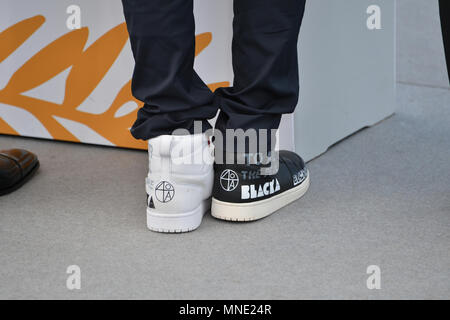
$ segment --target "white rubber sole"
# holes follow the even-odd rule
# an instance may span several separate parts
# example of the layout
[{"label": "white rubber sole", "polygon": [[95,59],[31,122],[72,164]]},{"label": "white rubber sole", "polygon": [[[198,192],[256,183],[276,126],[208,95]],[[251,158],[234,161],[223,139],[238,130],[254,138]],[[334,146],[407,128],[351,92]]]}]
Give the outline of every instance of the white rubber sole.
[{"label": "white rubber sole", "polygon": [[181,233],[193,231],[199,227],[202,221],[202,219],[205,213],[210,210],[211,204],[211,198],[203,201],[197,208],[189,212],[182,213],[178,214],[161,213],[151,208],[147,208],[147,227],[152,231],[162,233]]},{"label": "white rubber sole", "polygon": [[233,203],[220,201],[213,198],[212,203],[211,212],[212,216],[218,219],[230,221],[237,221],[241,222],[258,220],[266,217],[270,215],[285,206],[302,197],[307,191],[310,185],[309,173],[307,179],[299,185],[278,195],[271,197],[271,198],[249,203]]}]

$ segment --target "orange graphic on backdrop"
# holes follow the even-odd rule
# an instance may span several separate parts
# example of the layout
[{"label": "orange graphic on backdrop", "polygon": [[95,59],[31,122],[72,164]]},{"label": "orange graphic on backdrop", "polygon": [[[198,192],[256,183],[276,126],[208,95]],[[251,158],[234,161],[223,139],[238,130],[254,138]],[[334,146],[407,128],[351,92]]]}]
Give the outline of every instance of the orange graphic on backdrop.
[{"label": "orange graphic on backdrop", "polygon": [[[142,103],[133,97],[131,91],[131,80],[127,82],[117,94],[114,101],[106,112],[99,115],[77,110],[81,103],[86,100],[99,84],[118,57],[128,40],[128,35],[125,22],[113,28],[85,49],[89,33],[88,27],[72,31],[62,36],[38,52],[16,71],[7,84],[0,92],[0,103],[21,108],[29,112],[42,123],[54,139],[81,142],[57,121],[54,116],[78,122],[87,126],[116,146],[145,149],[147,144],[143,141],[135,140],[128,131],[137,117],[135,111],[119,117],[115,113],[125,104],[129,102],[135,102],[141,107]],[[39,15],[20,22],[0,33],[0,63],[15,51],[45,23],[45,18]],[[61,105],[41,99],[25,96],[23,93],[40,86],[65,70],[72,67],[66,81],[64,101]],[[196,36],[196,55],[202,52],[212,41],[212,33],[204,33]],[[8,134],[18,134],[13,128],[0,118],[0,132]],[[222,82],[208,85],[213,91],[219,87],[228,86],[228,82]]]}]

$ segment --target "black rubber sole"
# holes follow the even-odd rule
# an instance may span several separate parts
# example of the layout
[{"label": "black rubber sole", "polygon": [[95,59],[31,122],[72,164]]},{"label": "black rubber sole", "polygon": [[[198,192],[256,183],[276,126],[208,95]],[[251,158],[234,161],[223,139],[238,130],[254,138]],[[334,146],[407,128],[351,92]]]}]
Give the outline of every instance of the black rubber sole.
[{"label": "black rubber sole", "polygon": [[32,176],[36,173],[39,168],[40,164],[38,160],[35,165],[31,171],[28,174],[15,184],[5,189],[0,189],[0,196],[6,195],[11,193],[15,191],[21,187],[28,181],[32,178]]}]

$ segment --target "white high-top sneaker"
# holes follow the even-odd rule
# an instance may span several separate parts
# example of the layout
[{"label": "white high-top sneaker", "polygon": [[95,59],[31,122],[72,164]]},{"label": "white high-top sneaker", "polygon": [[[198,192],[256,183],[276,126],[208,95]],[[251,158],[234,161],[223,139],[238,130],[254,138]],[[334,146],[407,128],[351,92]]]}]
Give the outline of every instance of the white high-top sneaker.
[{"label": "white high-top sneaker", "polygon": [[204,134],[197,134],[184,136],[166,135],[148,140],[149,162],[149,173],[146,179],[146,190],[148,195],[147,204],[147,225],[150,230],[158,232],[173,233],[186,232],[194,230],[200,226],[204,213],[210,209],[214,175],[213,170],[213,147],[208,142],[208,137]]}]

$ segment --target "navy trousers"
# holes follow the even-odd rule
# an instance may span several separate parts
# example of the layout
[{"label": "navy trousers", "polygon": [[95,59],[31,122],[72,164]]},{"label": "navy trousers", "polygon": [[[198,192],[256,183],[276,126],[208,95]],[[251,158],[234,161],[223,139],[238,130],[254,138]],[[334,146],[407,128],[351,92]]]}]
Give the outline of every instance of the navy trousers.
[{"label": "navy trousers", "polygon": [[132,91],[134,96],[145,103],[139,111],[131,132],[135,138],[144,140],[166,134],[171,134],[175,129],[183,128],[192,132],[194,120],[202,120],[204,131],[210,128],[207,119],[213,118],[221,110],[215,127],[220,130],[229,129],[274,129],[278,128],[282,114],[293,112],[298,101],[299,83],[297,53],[297,41],[305,6],[305,0],[234,0],[233,40],[232,46],[234,82],[231,87],[219,89],[212,93],[193,68],[195,52],[195,28],[193,12],[193,0],[122,0],[133,53],[136,62],[132,84]]},{"label": "navy trousers", "polygon": [[442,30],[444,40],[444,44],[446,53],[447,66],[449,78],[450,81],[450,1],[446,0],[440,0],[440,11]]}]

